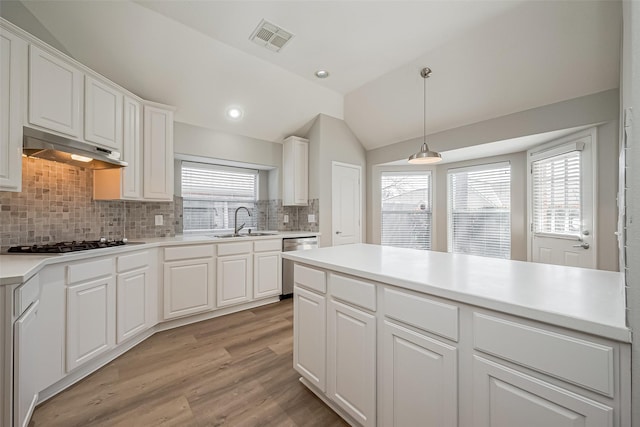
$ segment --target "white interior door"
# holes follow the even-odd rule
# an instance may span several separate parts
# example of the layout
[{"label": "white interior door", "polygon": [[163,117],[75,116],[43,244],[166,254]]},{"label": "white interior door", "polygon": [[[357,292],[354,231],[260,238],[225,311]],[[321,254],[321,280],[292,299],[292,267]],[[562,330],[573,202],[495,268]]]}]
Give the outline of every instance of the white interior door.
[{"label": "white interior door", "polygon": [[360,180],[361,170],[360,166],[341,163],[333,162],[332,167],[332,245],[339,245],[357,243],[361,243],[361,182]]},{"label": "white interior door", "polygon": [[597,257],[595,227],[595,174],[594,155],[596,134],[595,128],[547,144],[528,153],[528,160],[530,173],[529,186],[529,220],[530,224],[529,243],[529,259],[535,262],[590,268],[597,268]]}]

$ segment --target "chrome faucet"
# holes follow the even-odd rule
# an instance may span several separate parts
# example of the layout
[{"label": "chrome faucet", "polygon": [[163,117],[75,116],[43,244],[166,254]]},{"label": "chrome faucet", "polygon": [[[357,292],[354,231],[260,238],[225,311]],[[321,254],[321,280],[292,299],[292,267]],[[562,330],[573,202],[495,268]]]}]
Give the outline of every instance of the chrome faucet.
[{"label": "chrome faucet", "polygon": [[241,209],[245,209],[250,217],[251,217],[251,213],[247,207],[241,206],[236,209],[234,215],[234,235],[239,233],[239,232],[245,225],[245,223],[244,223],[238,227],[237,225],[237,221],[238,211]]}]

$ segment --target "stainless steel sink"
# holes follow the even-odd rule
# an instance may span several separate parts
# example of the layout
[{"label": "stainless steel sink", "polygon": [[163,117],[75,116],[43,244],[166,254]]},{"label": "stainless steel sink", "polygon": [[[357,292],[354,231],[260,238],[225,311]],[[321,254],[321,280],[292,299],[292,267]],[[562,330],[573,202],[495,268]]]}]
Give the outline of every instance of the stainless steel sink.
[{"label": "stainless steel sink", "polygon": [[218,238],[236,238],[242,237],[263,236],[269,236],[276,235],[276,233],[251,232],[253,233],[232,234],[212,235],[209,237]]}]

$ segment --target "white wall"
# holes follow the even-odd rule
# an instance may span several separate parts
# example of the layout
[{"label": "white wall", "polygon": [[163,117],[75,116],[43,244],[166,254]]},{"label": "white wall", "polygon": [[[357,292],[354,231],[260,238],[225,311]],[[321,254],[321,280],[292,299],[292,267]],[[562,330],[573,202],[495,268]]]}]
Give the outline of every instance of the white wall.
[{"label": "white wall", "polygon": [[637,82],[640,77],[640,4],[633,1],[623,1],[624,32],[623,39],[623,54],[621,102],[622,109],[633,108],[632,116],[634,133],[629,145],[627,157],[626,185],[628,189],[626,193],[627,219],[627,247],[626,251],[628,268],[626,276],[628,317],[627,322],[631,330],[635,344],[632,345],[632,426],[640,426],[640,345],[638,345],[638,335],[640,331],[640,225],[637,220],[640,216],[640,86]]},{"label": "white wall", "polygon": [[[332,242],[332,197],[332,162],[335,161],[357,165],[364,171],[366,167],[366,154],[362,145],[344,121],[321,113],[316,119],[306,137],[310,141],[309,154],[309,199],[319,199],[319,230],[322,234],[320,240],[321,246],[331,246]],[[365,201],[365,190],[366,180],[363,176],[362,185],[362,207],[366,206]],[[362,219],[362,236],[365,236],[365,215]]]},{"label": "white wall", "polygon": [[[444,151],[468,147],[503,140],[592,124],[601,123],[598,127],[598,268],[608,270],[618,270],[618,259],[617,240],[614,234],[617,228],[617,210],[616,206],[617,176],[619,95],[616,89],[525,111],[427,136],[431,150]],[[367,242],[379,243],[379,193],[379,179],[374,176],[376,165],[407,158],[419,148],[422,137],[373,150],[367,152],[368,203],[367,208]],[[512,214],[512,258],[526,260],[526,158],[523,153],[503,157],[512,162],[512,175],[514,182],[512,189],[512,203],[515,210]],[[446,251],[446,169],[456,165],[445,164],[437,167],[434,208],[438,210],[434,214],[434,249]],[[463,164],[483,163],[487,158],[480,161],[464,162]],[[377,212],[378,218],[374,220],[373,212]],[[513,187],[523,189],[517,193]]]}]

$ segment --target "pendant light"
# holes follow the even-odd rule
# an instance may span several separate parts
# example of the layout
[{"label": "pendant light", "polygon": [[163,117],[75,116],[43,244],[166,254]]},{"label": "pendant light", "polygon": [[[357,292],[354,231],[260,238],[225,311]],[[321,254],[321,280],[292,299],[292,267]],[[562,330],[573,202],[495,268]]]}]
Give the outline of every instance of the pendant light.
[{"label": "pendant light", "polygon": [[431,164],[439,162],[442,160],[440,152],[430,151],[426,141],[426,79],[430,77],[432,71],[428,66],[419,71],[424,80],[424,98],[423,135],[423,143],[420,151],[410,156],[407,163],[414,164]]}]

